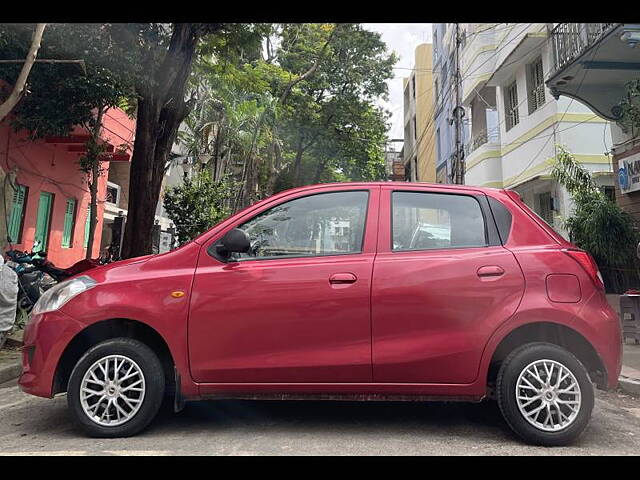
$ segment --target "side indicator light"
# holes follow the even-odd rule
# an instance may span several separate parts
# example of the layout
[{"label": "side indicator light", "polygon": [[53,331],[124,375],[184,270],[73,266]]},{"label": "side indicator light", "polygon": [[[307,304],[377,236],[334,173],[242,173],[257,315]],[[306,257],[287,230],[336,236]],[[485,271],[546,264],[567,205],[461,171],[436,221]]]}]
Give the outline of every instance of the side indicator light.
[{"label": "side indicator light", "polygon": [[181,291],[174,291],[169,295],[174,298],[180,298],[184,296],[185,296],[185,292]]}]

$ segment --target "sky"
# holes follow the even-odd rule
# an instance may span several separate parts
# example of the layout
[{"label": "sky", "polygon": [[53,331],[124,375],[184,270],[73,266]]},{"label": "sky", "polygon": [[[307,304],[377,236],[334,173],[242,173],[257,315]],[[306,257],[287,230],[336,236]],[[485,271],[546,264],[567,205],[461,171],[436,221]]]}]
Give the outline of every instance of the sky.
[{"label": "sky", "polygon": [[391,126],[389,133],[389,138],[402,138],[404,134],[403,117],[403,85],[402,78],[407,77],[414,66],[414,52],[417,45],[432,42],[432,23],[363,23],[364,28],[382,34],[382,40],[387,44],[389,51],[394,51],[400,57],[394,70],[395,77],[387,82],[389,86],[389,101],[379,103],[392,113]]}]

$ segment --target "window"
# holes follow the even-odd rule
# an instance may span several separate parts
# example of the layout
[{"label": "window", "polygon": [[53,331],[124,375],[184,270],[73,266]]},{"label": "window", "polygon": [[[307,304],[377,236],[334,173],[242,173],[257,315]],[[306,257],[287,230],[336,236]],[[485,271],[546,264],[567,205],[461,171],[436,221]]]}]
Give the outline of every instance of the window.
[{"label": "window", "polygon": [[413,98],[415,101],[416,97],[416,84],[415,73],[412,77],[412,92]]},{"label": "window", "polygon": [[506,88],[505,93],[505,106],[506,128],[507,131],[519,123],[518,101],[517,90],[517,83],[514,81],[511,85]]},{"label": "window", "polygon": [[14,191],[13,196],[12,206],[9,219],[8,228],[8,235],[11,243],[22,243],[22,238],[21,238],[25,214],[25,206],[28,195],[28,187],[21,185],[17,185],[18,189]]},{"label": "window", "polygon": [[413,124],[414,140],[417,140],[417,124],[416,117],[414,114],[413,119]]},{"label": "window", "polygon": [[528,101],[529,107],[529,114],[531,114],[545,103],[545,96],[544,75],[543,70],[542,59],[540,56],[536,61],[528,65],[527,66]]},{"label": "window", "polygon": [[360,253],[362,249],[369,191],[347,191],[318,194],[295,199],[272,208],[260,214],[238,227],[250,236],[251,252],[233,255],[237,259],[272,259],[277,258],[334,255]]},{"label": "window", "polygon": [[85,225],[84,238],[84,242],[83,247],[86,248],[88,247],[89,236],[90,228],[90,203],[87,207],[87,215]]},{"label": "window", "polygon": [[76,203],[75,199],[71,198],[66,200],[66,203],[62,242],[61,246],[64,248],[71,248],[72,246],[73,233],[75,224],[75,211]]},{"label": "window", "polygon": [[433,193],[403,192],[393,192],[392,197],[392,250],[397,251],[471,247],[481,247],[487,245],[484,220],[480,206],[477,200],[471,196]]},{"label": "window", "polygon": [[553,216],[552,212],[553,208],[553,201],[550,192],[545,192],[538,195],[538,210],[537,212],[544,221],[551,226],[553,225]]},{"label": "window", "polygon": [[440,95],[439,84],[437,77],[435,80],[435,94],[436,104],[439,99],[440,99]]},{"label": "window", "polygon": [[46,251],[47,247],[50,230],[51,214],[54,196],[52,193],[46,192],[41,192],[39,202],[37,214],[33,251],[35,252]]},{"label": "window", "polygon": [[109,182],[108,181],[106,192],[105,201],[112,204],[119,205],[120,187],[119,185]]}]

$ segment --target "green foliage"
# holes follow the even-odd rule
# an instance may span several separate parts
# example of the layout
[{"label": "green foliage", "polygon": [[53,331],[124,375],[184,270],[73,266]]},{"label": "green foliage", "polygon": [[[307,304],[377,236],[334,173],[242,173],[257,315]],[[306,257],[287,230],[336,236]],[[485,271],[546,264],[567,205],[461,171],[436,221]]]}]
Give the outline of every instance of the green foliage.
[{"label": "green foliage", "polygon": [[197,173],[192,179],[185,175],[184,184],[166,190],[164,194],[164,205],[168,216],[175,224],[179,242],[184,243],[204,232],[223,219],[231,213],[225,205],[226,201],[232,196],[234,185],[227,177],[218,182],[214,181],[209,170],[205,169]]},{"label": "green foliage", "polygon": [[640,129],[640,78],[632,81],[627,84],[627,97],[620,102],[619,106],[621,109],[621,116],[618,122],[626,131],[630,131],[632,134],[636,132]]},{"label": "green foliage", "polygon": [[[33,139],[50,135],[63,136],[69,134],[75,125],[82,125],[88,128],[95,116],[95,110],[99,107],[117,107],[125,98],[133,96],[133,86],[126,64],[114,64],[113,49],[110,34],[99,24],[49,24],[45,30],[38,58],[81,61],[85,63],[36,63],[29,75],[27,92],[16,108],[12,124],[16,130],[27,129]],[[0,57],[8,59],[24,58],[30,46],[30,36],[34,26],[26,24],[0,24],[0,36],[6,40],[0,44]],[[18,76],[22,64],[0,64],[0,79],[12,84]]]},{"label": "green foliage", "polygon": [[552,175],[559,183],[563,185],[572,196],[575,203],[575,212],[565,220],[565,226],[569,232],[572,242],[592,255],[600,267],[609,268],[625,267],[635,263],[635,253],[637,244],[640,239],[634,228],[632,217],[602,193],[597,187],[589,171],[577,162],[573,156],[562,147],[558,147],[559,152],[552,170]]}]

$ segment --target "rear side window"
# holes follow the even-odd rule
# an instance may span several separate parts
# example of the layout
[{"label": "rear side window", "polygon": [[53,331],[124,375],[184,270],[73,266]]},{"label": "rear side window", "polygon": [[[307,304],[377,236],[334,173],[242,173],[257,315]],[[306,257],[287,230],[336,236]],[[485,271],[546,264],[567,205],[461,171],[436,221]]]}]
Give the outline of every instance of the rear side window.
[{"label": "rear side window", "polygon": [[438,249],[447,248],[482,247],[487,246],[486,231],[484,217],[479,203],[474,197],[466,195],[445,194],[422,192],[392,192],[392,250],[397,251]]},{"label": "rear side window", "polygon": [[360,253],[362,249],[368,201],[368,191],[346,191],[318,194],[299,198],[283,203],[264,212],[238,227],[248,234],[252,249],[247,253],[233,255],[237,260],[247,260],[272,259],[286,257],[298,257],[336,255]]}]

